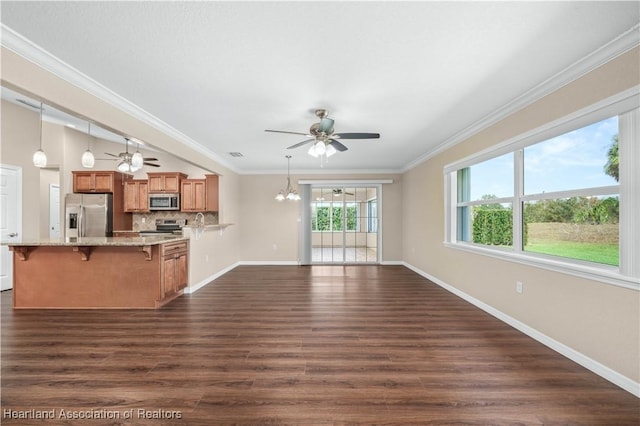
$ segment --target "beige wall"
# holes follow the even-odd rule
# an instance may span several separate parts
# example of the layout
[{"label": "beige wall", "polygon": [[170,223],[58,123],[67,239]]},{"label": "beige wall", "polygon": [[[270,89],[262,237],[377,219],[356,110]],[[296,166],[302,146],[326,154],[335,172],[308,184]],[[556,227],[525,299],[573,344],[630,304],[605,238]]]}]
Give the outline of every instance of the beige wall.
[{"label": "beige wall", "polygon": [[[36,208],[27,208],[24,206],[39,206],[40,200],[40,185],[39,181],[40,169],[33,166],[32,155],[39,147],[40,143],[39,120],[39,113],[27,110],[9,103],[2,101],[1,117],[0,164],[22,167],[22,200],[23,204],[22,215],[23,229],[18,232],[24,239],[39,238],[41,210]],[[21,114],[21,110],[26,112]],[[48,208],[46,214],[48,215]]]},{"label": "beige wall", "polygon": [[[637,382],[640,378],[640,298],[637,291],[481,255],[444,247],[444,195],[443,166],[585,107],[607,97],[639,84],[638,48],[626,54],[561,89],[409,171],[404,175],[402,216],[405,227],[403,237],[403,258],[409,264],[470,295],[548,336]],[[523,281],[525,289],[521,296],[515,292],[515,281]]]}]

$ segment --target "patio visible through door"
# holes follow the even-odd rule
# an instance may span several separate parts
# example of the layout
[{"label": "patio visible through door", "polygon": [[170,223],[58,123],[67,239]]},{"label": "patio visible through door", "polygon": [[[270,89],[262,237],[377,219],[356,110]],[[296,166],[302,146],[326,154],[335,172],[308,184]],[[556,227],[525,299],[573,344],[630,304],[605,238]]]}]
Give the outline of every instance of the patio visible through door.
[{"label": "patio visible through door", "polygon": [[311,257],[312,263],[379,263],[378,236],[378,187],[354,187],[338,186],[326,187],[311,187]]}]

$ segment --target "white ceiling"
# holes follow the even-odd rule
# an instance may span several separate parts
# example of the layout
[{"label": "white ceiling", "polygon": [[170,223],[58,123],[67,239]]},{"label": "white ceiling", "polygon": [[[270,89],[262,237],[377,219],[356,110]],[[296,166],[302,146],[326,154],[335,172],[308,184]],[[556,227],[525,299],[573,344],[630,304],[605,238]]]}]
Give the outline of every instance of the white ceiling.
[{"label": "white ceiling", "polygon": [[[228,166],[241,173],[286,171],[285,155],[292,154],[291,170],[319,171],[319,161],[306,154],[306,147],[288,151],[286,147],[306,139],[302,136],[265,133],[265,128],[305,132],[317,121],[312,110],[325,107],[335,121],[335,132],[380,132],[380,140],[343,140],[350,150],[331,157],[323,172],[400,171],[525,94],[638,24],[640,18],[638,2],[305,2],[15,2],[2,0],[1,23],[221,157]],[[228,152],[242,152],[243,158],[232,158]]]}]

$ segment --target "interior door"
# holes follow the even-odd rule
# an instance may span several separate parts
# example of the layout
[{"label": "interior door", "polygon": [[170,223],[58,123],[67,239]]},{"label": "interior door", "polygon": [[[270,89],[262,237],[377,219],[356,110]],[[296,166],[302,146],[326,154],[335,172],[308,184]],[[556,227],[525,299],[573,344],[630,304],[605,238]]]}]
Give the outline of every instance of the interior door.
[{"label": "interior door", "polygon": [[54,184],[50,184],[49,193],[49,239],[58,239],[60,236],[60,194],[59,185]]},{"label": "interior door", "polygon": [[311,262],[325,264],[344,264],[379,263],[378,236],[378,187],[359,187],[340,185],[332,186],[312,187],[311,192],[311,236],[310,240],[311,248]]},{"label": "interior door", "polygon": [[[21,231],[21,187],[22,183],[21,172],[21,168],[12,166],[0,165],[0,241],[4,243],[19,240]],[[13,269],[12,254],[6,245],[0,245],[0,290],[3,291],[13,288]]]}]

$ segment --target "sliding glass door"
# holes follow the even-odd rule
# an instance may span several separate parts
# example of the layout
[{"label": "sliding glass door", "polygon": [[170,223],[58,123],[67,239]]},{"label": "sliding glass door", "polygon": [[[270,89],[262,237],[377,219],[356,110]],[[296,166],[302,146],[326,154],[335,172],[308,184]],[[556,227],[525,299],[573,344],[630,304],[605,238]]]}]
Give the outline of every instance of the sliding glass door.
[{"label": "sliding glass door", "polygon": [[378,199],[379,187],[320,186],[311,188],[311,198],[310,202],[311,214],[311,263],[331,264],[336,263],[342,264],[365,263],[379,263],[378,236]]}]

